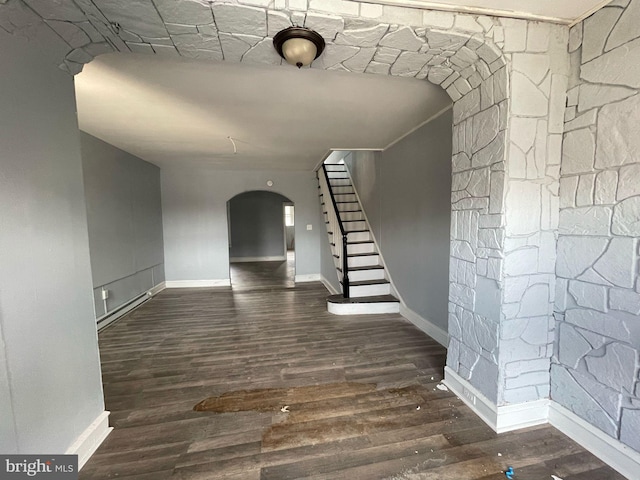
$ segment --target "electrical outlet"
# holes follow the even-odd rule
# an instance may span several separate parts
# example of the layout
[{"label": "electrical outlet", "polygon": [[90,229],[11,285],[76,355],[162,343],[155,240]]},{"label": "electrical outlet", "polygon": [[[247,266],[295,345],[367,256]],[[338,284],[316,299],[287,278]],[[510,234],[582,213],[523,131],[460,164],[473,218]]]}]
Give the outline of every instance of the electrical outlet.
[{"label": "electrical outlet", "polygon": [[102,289],[101,294],[102,301],[103,300],[107,300],[109,297],[109,290],[105,289]]},{"label": "electrical outlet", "polygon": [[311,224],[307,224],[306,227],[307,230],[310,231],[312,230],[312,226]]},{"label": "electrical outlet", "polygon": [[463,395],[473,404],[471,405],[476,405],[477,398],[475,394],[474,394],[466,388],[463,387]]}]

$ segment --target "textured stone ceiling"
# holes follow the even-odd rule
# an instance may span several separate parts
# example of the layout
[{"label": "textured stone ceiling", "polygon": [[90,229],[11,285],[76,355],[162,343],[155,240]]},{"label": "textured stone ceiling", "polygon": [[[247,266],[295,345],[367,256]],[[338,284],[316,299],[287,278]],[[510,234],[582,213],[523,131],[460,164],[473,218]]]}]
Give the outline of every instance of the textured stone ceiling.
[{"label": "textured stone ceiling", "polygon": [[373,3],[393,5],[411,5],[429,9],[439,9],[447,11],[470,12],[509,17],[545,21],[550,21],[563,24],[572,24],[584,18],[595,11],[601,8],[612,0],[537,0],[533,1],[511,0],[367,0]]},{"label": "textured stone ceiling", "polygon": [[[56,31],[60,58],[54,59],[63,70],[76,74],[97,56],[110,52],[150,54],[157,59],[200,61],[209,65],[218,62],[277,67],[292,74],[302,73],[283,63],[272,46],[273,34],[291,25],[307,26],[319,32],[328,43],[325,52],[313,63],[313,69],[413,78],[441,86],[455,102],[505,65],[500,49],[504,44],[506,28],[516,28],[497,18],[430,11],[343,0],[233,0],[224,2],[199,0],[0,0],[0,28],[29,36],[36,25]],[[139,136],[136,147],[128,145],[124,136],[117,140],[114,133],[117,129],[104,124],[102,132],[85,127],[99,137],[138,153],[160,143],[153,135]],[[324,153],[329,148],[373,147],[355,135],[350,142],[334,143],[336,136],[325,138]],[[222,148],[194,151],[193,161],[202,162],[205,157],[221,156],[229,153],[229,139]],[[242,138],[254,146],[273,147],[273,142],[264,142],[253,134],[244,132]],[[233,137],[233,128],[212,129],[206,131]],[[310,125],[320,131],[333,120],[323,119],[323,123]],[[279,132],[279,138],[295,138],[295,133]],[[405,125],[389,115],[378,115],[390,119],[394,125]],[[176,144],[189,144],[188,139],[176,140]],[[81,112],[82,124],[87,125],[85,112]],[[271,148],[275,157],[282,154],[278,149]],[[434,110],[425,109],[423,120]],[[537,38],[532,36],[527,42],[534,44]],[[297,157],[309,153],[298,150]],[[307,122],[297,122],[303,128]]]}]

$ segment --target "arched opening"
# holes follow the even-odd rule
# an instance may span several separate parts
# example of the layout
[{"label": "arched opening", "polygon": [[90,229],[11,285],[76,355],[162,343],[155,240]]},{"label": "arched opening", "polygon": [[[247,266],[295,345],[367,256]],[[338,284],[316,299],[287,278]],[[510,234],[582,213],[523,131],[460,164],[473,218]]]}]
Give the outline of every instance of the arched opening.
[{"label": "arched opening", "polygon": [[229,243],[229,272],[232,289],[252,288],[292,288],[295,284],[295,260],[294,203],[287,197],[270,191],[254,190],[236,195],[227,202],[227,216]]}]

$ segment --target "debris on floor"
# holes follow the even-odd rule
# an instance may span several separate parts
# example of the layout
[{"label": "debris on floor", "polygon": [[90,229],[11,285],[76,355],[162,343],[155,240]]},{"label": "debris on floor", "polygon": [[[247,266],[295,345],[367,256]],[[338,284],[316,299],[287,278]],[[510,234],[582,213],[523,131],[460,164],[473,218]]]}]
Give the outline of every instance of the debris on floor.
[{"label": "debris on floor", "polygon": [[563,479],[555,475],[551,475],[551,478],[554,480],[563,480]]},{"label": "debris on floor", "polygon": [[512,467],[508,467],[508,469],[504,472],[507,479],[512,480],[514,477],[515,472],[514,471]]},{"label": "debris on floor", "polygon": [[442,383],[440,383],[435,387],[439,390],[444,391],[449,391],[448,387]]},{"label": "debris on floor", "polygon": [[498,457],[501,457],[502,455],[499,451],[497,454]]},{"label": "debris on floor", "polygon": [[286,406],[281,407],[280,411],[284,413],[290,413],[289,408],[289,406],[288,405],[284,405]]},{"label": "debris on floor", "polygon": [[417,406],[416,409],[417,410],[419,411],[421,408],[420,406]]}]

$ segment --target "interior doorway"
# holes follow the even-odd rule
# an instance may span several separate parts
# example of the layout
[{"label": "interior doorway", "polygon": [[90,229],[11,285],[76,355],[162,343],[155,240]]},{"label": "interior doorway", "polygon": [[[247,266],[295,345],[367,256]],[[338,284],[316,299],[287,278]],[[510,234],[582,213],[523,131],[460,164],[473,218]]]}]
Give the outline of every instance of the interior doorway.
[{"label": "interior doorway", "polygon": [[291,288],[295,286],[295,205],[289,198],[277,193],[259,190],[241,193],[227,202],[227,213],[229,237],[229,266],[231,283],[234,290],[245,288],[255,289],[264,288]]}]

